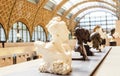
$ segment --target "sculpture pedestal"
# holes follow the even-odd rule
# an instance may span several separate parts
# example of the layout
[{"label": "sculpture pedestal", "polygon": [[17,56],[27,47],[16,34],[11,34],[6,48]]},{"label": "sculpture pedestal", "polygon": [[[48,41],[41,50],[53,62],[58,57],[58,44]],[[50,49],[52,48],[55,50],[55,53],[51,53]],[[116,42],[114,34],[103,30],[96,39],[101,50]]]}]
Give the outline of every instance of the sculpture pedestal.
[{"label": "sculpture pedestal", "polygon": [[117,44],[117,42],[115,41],[111,42],[109,42],[109,45],[112,46],[116,46]]},{"label": "sculpture pedestal", "polygon": [[87,56],[93,56],[94,55],[92,51],[90,49],[89,45],[84,45],[84,46],[86,50]]}]

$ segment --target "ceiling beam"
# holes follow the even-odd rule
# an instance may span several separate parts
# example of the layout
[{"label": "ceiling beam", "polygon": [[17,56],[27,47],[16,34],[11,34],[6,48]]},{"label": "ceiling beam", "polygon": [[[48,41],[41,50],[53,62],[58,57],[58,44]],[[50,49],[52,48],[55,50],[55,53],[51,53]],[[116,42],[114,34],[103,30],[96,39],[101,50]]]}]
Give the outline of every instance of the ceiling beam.
[{"label": "ceiling beam", "polygon": [[78,11],[76,14],[71,17],[71,20],[74,20],[75,18],[76,17],[82,12],[89,9],[94,8],[102,8],[107,9],[111,11],[116,13],[116,11],[106,7],[102,6],[91,6],[89,7],[88,7]]},{"label": "ceiling beam", "polygon": [[113,7],[114,8],[115,8],[117,7],[107,2],[103,1],[96,1],[92,0],[90,1],[86,1],[80,2],[72,6],[69,10],[65,11],[63,16],[65,16],[72,10],[78,6],[85,3],[92,2],[98,2],[105,3]]}]

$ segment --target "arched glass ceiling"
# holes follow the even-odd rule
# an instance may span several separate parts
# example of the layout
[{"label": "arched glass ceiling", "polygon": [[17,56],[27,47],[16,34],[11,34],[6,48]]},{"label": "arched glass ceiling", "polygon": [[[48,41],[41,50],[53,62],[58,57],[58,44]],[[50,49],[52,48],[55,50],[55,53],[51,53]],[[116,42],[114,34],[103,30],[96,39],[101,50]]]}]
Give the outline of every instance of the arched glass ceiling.
[{"label": "arched glass ceiling", "polygon": [[75,17],[80,19],[85,15],[91,12],[99,11],[103,11],[108,12],[116,16],[116,13],[113,12],[107,9],[101,8],[93,8],[89,9],[85,11],[84,11],[77,16],[78,17]]},{"label": "arched glass ceiling", "polygon": [[103,6],[107,8],[110,8],[112,10],[116,10],[116,9],[109,5],[105,3],[99,2],[88,2],[84,3],[76,7],[72,10],[71,9],[70,13],[74,14],[78,12],[78,11],[87,7],[94,6]]},{"label": "arched glass ceiling", "polygon": [[65,3],[62,7],[63,9],[67,10],[73,6],[74,5],[81,2],[85,1],[87,0],[69,0],[69,1]]},{"label": "arched glass ceiling", "polygon": [[[117,10],[114,8],[116,5],[116,1],[112,0],[68,0],[62,5],[61,9],[58,10],[57,13],[60,13],[62,16],[64,12],[68,10],[73,6],[78,4],[78,2],[80,5],[76,7],[71,11],[69,13],[70,16],[74,14],[79,10],[86,7],[93,6],[93,5],[96,6],[96,5],[99,6],[103,6],[111,9],[112,10]],[[62,2],[64,0],[48,0],[48,1],[44,7],[45,8],[46,8],[51,11],[56,7],[54,6],[56,6]],[[84,3],[82,4],[79,3]]]},{"label": "arched glass ceiling", "polygon": [[[65,9],[66,10],[67,10],[72,7],[72,6],[77,4],[78,3],[84,2],[87,1],[89,2],[89,0],[70,0],[64,4],[61,8]],[[110,3],[110,4],[115,6],[116,4],[117,3],[112,0],[98,0],[99,3],[99,1],[103,1],[109,3]],[[95,0],[93,0],[93,1],[94,1]]]},{"label": "arched glass ceiling", "polygon": [[45,4],[44,8],[49,10],[52,11],[55,7],[56,6],[63,0],[50,0]]},{"label": "arched glass ceiling", "polygon": [[116,2],[113,0],[101,0],[104,1],[113,5],[116,5]]},{"label": "arched glass ceiling", "polygon": [[48,0],[50,1],[56,5],[57,5],[63,0]]}]

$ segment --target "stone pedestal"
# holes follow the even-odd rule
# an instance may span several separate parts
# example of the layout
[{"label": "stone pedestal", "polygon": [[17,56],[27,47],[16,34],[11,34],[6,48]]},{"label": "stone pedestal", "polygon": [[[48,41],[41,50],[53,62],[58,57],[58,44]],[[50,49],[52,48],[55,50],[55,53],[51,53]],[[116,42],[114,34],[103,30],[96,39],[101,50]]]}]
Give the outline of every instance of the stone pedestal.
[{"label": "stone pedestal", "polygon": [[117,44],[117,42],[115,41],[113,42],[109,42],[109,45],[112,46],[116,46]]}]

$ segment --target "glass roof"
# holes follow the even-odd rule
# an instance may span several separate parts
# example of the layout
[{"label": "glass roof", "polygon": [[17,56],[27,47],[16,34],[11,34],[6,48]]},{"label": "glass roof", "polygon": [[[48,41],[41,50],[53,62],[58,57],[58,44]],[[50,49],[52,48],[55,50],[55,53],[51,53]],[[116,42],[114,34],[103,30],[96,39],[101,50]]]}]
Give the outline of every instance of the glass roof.
[{"label": "glass roof", "polygon": [[50,0],[45,4],[44,8],[49,10],[52,11],[55,7],[56,6],[63,0]]},{"label": "glass roof", "polygon": [[69,1],[65,3],[62,7],[63,8],[66,10],[67,10],[73,6],[74,5],[81,2],[86,1],[87,0],[69,0]]},{"label": "glass roof", "polygon": [[116,5],[116,1],[115,3],[114,0],[101,0],[104,1],[113,5]]},{"label": "glass roof", "polygon": [[109,8],[113,10],[117,10],[116,9],[109,5],[105,3],[97,2],[88,2],[84,3],[78,6],[71,11],[69,12],[75,14],[76,13],[80,10],[86,8],[86,7],[95,6],[103,6],[107,8]]},{"label": "glass roof", "polygon": [[[85,11],[84,11],[77,16],[79,18],[80,18],[87,14],[91,12],[102,11],[108,12],[114,15],[115,15],[117,14],[107,9],[99,8],[91,8],[93,9],[89,9]],[[99,15],[99,14],[98,13],[98,15]]]},{"label": "glass roof", "polygon": [[[112,4],[114,6],[116,5],[115,0],[98,0],[98,3],[97,0],[96,1],[94,0],[92,1],[92,0],[67,0],[67,2],[63,4],[63,6],[61,6],[61,8],[57,11],[57,13],[60,13],[60,15],[63,15],[64,12],[70,9],[71,7],[79,3],[82,3],[82,4],[79,5],[74,8],[69,12],[72,15],[76,14],[79,10],[84,9],[84,8],[91,7],[91,6],[98,6],[98,7],[100,6],[101,8],[102,6],[106,8],[112,9],[111,10],[115,10],[116,11],[116,8],[115,8],[111,6]],[[50,6],[47,6],[47,7],[50,7],[50,9],[54,9],[54,7],[61,3],[60,2],[62,2],[63,0],[47,0],[54,4],[54,6],[51,6],[51,4],[49,2],[48,5],[50,5]],[[102,3],[101,1],[103,1]],[[111,4],[111,5],[108,4]],[[89,2],[89,1],[91,1]],[[106,2],[104,3],[104,2]],[[107,4],[107,3],[109,3]],[[83,3],[82,3],[83,2]],[[83,12],[84,12],[84,11]]]},{"label": "glass roof", "polygon": [[63,0],[48,0],[50,1],[56,5],[57,5]]},{"label": "glass roof", "polygon": [[[64,10],[68,10],[70,8],[74,5],[78,3],[88,1],[89,3],[89,0],[70,0],[64,4],[61,8],[66,9]],[[109,3],[113,5],[117,5],[116,4],[113,0],[100,0],[108,3]],[[97,2],[97,4],[99,3],[101,2]],[[88,6],[87,3],[86,5]],[[56,0],[56,1],[57,1],[58,0]],[[93,3],[93,5],[94,5],[94,4]]]}]

